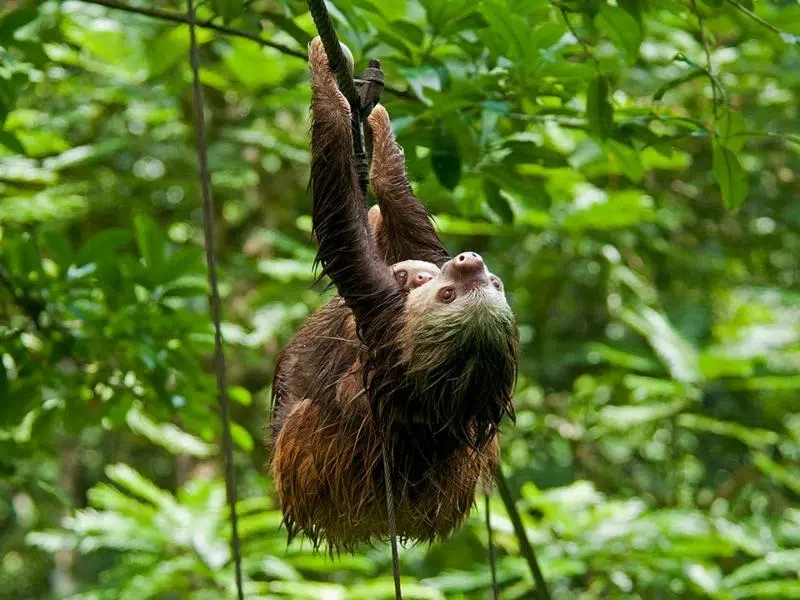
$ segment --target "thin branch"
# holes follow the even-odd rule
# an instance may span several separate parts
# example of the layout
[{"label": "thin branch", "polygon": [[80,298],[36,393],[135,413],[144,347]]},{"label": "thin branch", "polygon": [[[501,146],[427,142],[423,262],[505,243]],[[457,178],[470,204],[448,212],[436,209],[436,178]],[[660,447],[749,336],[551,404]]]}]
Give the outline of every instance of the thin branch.
[{"label": "thin branch", "polygon": [[201,190],[204,238],[210,291],[209,302],[214,331],[215,348],[214,359],[219,406],[222,424],[222,442],[226,483],[226,492],[230,513],[231,537],[230,541],[235,571],[235,580],[238,600],[244,600],[240,540],[238,530],[237,499],[230,417],[230,404],[227,391],[227,377],[221,325],[221,302],[219,296],[213,221],[214,213],[213,197],[211,187],[211,177],[207,158],[208,148],[200,74],[199,54],[195,28],[196,18],[193,0],[187,0],[187,20],[189,25],[190,41],[189,56],[192,74],[193,110],[195,119],[196,147]]},{"label": "thin branch", "polygon": [[713,69],[710,50],[705,30],[704,22],[699,12],[696,0],[691,0],[693,11],[698,21],[701,40],[704,50],[707,64],[706,68],[712,87],[712,135],[717,136],[717,110],[718,106],[717,91],[717,86],[716,79],[713,73]]},{"label": "thin branch", "polygon": [[[308,61],[306,52],[294,49],[280,43],[272,41],[250,32],[235,28],[217,24],[210,20],[199,20],[195,22],[195,26],[224,34],[249,40],[260,45],[272,48],[286,55]],[[79,0],[85,3],[98,5],[113,9],[166,21],[189,25],[190,21],[186,15],[172,11],[154,8],[135,7],[116,0]],[[383,90],[400,98],[420,102],[421,100],[409,90],[402,90],[385,85]]]},{"label": "thin branch", "polygon": [[545,580],[533,549],[529,541],[517,507],[513,494],[501,468],[497,472],[496,479],[499,493],[512,523],[520,547],[520,551],[528,564],[535,582],[536,595],[539,600],[551,600]]},{"label": "thin branch", "polygon": [[574,27],[571,23],[566,8],[561,7],[560,12],[564,20],[566,25],[571,33],[576,39],[583,49],[593,62],[596,70],[600,75],[601,71],[599,62],[583,38],[579,35]]},{"label": "thin branch", "polygon": [[755,13],[735,0],[725,0],[732,6],[753,20],[760,25],[778,35],[786,41],[788,37],[790,37],[797,41],[797,36],[781,31],[779,28],[760,17]]},{"label": "thin branch", "polygon": [[[303,59],[307,58],[306,53],[264,38],[256,34],[214,23],[210,20],[197,20],[195,26],[212,30],[229,35],[250,40],[264,46],[268,46],[288,55]],[[80,0],[85,3],[98,5],[131,13],[138,14],[162,20],[185,24],[190,24],[189,18],[185,15],[162,9],[134,7],[116,0]]]}]

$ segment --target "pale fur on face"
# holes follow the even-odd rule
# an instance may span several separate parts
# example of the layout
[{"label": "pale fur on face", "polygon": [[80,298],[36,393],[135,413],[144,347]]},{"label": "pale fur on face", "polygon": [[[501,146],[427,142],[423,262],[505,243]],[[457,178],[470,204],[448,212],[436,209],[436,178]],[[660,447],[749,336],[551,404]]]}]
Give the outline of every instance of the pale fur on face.
[{"label": "pale fur on face", "polygon": [[490,346],[495,345],[502,346],[507,336],[515,334],[515,323],[513,314],[503,291],[491,285],[485,285],[461,295],[450,303],[443,303],[438,298],[439,290],[449,284],[449,279],[440,272],[433,280],[409,292],[405,312],[405,321],[402,334],[404,353],[403,359],[410,373],[421,372],[444,361],[447,353],[454,351],[465,342],[476,342]]}]

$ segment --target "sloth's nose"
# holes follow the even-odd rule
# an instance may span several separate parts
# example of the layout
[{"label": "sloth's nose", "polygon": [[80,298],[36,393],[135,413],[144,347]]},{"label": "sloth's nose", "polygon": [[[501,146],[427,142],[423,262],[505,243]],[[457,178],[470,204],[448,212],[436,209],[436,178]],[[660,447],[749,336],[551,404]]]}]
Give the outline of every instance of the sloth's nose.
[{"label": "sloth's nose", "polygon": [[412,287],[415,288],[419,287],[432,280],[434,276],[428,272],[419,272],[414,278],[414,279],[411,283]]},{"label": "sloth's nose", "polygon": [[483,260],[476,252],[464,252],[455,257],[452,261],[451,267],[451,273],[454,280],[466,285],[470,288],[480,287],[489,283],[488,277]]},{"label": "sloth's nose", "polygon": [[484,263],[480,255],[474,252],[464,252],[455,257],[453,260],[452,268],[457,272],[464,274],[479,272],[483,272],[484,268]]}]

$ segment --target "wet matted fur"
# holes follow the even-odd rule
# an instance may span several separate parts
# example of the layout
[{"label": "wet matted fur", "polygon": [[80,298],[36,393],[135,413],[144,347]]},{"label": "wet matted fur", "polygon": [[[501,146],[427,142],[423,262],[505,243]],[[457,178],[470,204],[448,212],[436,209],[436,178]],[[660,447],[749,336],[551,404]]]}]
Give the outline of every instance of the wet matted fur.
[{"label": "wet matted fur", "polygon": [[[447,536],[468,515],[478,486],[489,486],[499,459],[498,426],[504,414],[513,415],[511,400],[518,357],[518,337],[514,319],[502,293],[493,288],[477,289],[447,305],[436,302],[436,288],[447,276],[438,270],[450,259],[422,205],[414,197],[406,178],[402,152],[395,142],[387,112],[379,105],[368,118],[374,147],[369,181],[379,205],[367,214],[353,164],[349,106],[337,88],[320,42],[316,39],[309,48],[312,83],[312,162],[313,228],[318,244],[318,260],[340,294],[311,317],[278,358],[274,383],[270,466],[290,537],[302,532],[317,546],[350,550],[360,543],[386,539],[389,534],[381,445],[384,439],[389,450],[398,535],[404,540],[429,541]],[[389,265],[408,260],[428,261],[437,267],[434,280],[413,290],[399,286]]]}]

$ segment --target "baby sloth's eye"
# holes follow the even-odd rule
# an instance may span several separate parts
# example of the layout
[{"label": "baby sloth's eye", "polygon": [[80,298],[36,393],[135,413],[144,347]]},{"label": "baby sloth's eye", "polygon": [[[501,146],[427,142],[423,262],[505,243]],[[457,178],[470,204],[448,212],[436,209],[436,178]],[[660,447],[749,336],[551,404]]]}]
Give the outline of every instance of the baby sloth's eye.
[{"label": "baby sloth's eye", "polygon": [[440,302],[445,303],[450,303],[454,300],[456,296],[455,289],[451,287],[445,287],[438,291],[438,298]]},{"label": "baby sloth's eye", "polygon": [[490,280],[492,284],[497,290],[502,291],[503,289],[503,285],[499,278],[495,276],[490,276]]},{"label": "baby sloth's eye", "polygon": [[396,280],[401,287],[405,287],[408,277],[408,272],[405,270],[397,270],[394,274]]}]

